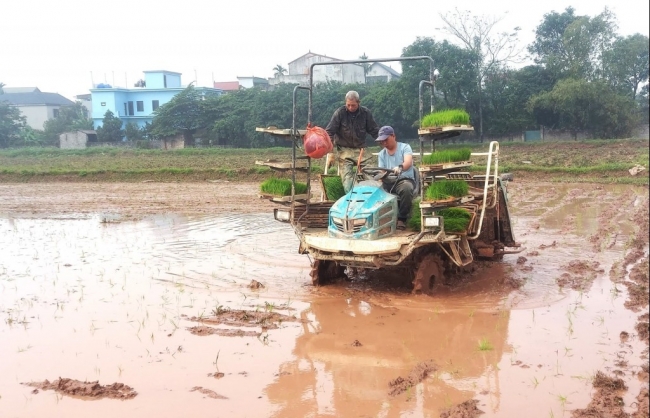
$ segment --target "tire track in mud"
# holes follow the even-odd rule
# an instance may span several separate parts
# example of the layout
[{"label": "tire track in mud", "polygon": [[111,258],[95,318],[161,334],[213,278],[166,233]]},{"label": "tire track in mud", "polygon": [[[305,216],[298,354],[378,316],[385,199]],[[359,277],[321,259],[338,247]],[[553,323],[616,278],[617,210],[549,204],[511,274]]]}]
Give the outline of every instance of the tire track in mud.
[{"label": "tire track in mud", "polygon": [[[612,282],[621,283],[627,288],[627,298],[624,307],[634,312],[647,311],[638,318],[635,328],[637,339],[645,343],[646,347],[639,357],[644,361],[638,371],[631,372],[644,383],[635,399],[635,412],[625,413],[623,395],[628,389],[623,379],[608,376],[600,370],[596,372],[592,382],[595,392],[589,405],[584,409],[577,409],[572,412],[572,417],[577,418],[595,417],[595,416],[647,418],[649,414],[648,369],[648,360],[649,276],[648,250],[649,242],[649,197],[641,198],[637,197],[632,199],[628,194],[624,200],[632,207],[630,221],[638,227],[629,238],[629,242],[622,261],[613,264],[609,275]],[[611,204],[598,219],[602,225],[597,234],[590,239],[596,251],[603,251],[601,236],[612,234],[621,215],[616,209],[615,204]],[[621,359],[614,365],[621,369],[628,369],[628,361]],[[629,336],[628,331],[621,331],[621,344],[627,343]],[[621,370],[614,370],[613,374],[624,375]]]}]

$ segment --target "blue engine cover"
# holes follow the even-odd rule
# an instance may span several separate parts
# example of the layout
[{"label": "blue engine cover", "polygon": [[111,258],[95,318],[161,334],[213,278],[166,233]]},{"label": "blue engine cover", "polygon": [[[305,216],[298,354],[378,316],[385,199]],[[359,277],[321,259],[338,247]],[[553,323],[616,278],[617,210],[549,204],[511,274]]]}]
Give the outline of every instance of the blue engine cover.
[{"label": "blue engine cover", "polygon": [[358,184],[347,194],[338,200],[330,209],[329,216],[328,234],[330,237],[369,240],[379,239],[389,236],[395,232],[398,212],[397,197],[383,190],[381,183],[373,181],[365,181]]}]

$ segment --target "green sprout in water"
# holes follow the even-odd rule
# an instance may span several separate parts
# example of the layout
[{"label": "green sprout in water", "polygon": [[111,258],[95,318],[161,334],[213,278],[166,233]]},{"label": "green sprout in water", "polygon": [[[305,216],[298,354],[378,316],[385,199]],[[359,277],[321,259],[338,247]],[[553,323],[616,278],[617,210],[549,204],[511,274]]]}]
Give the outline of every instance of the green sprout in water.
[{"label": "green sprout in water", "polygon": [[492,344],[491,344],[487,338],[483,338],[479,340],[478,345],[479,351],[491,351],[493,348]]}]

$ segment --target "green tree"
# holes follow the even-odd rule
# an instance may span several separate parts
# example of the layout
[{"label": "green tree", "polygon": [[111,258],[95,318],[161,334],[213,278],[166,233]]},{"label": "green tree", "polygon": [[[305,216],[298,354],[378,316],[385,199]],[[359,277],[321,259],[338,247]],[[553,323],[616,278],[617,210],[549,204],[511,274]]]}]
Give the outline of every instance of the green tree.
[{"label": "green tree", "polygon": [[17,107],[9,105],[7,102],[0,101],[0,148],[4,148],[20,140],[20,135],[21,131],[26,125],[26,121],[24,116],[22,116],[20,111]]},{"label": "green tree", "polygon": [[117,142],[121,141],[124,135],[124,131],[122,129],[122,120],[116,117],[110,110],[106,112],[102,121],[102,125],[96,129],[98,140],[100,142]]},{"label": "green tree", "polygon": [[92,130],[93,126],[92,120],[88,118],[86,107],[78,100],[73,106],[63,106],[59,108],[59,112],[57,117],[47,120],[44,124],[43,145],[54,146],[58,144],[60,133],[81,129]]},{"label": "green tree", "polygon": [[485,118],[487,127],[486,131],[492,136],[512,136],[524,130],[536,127],[536,121],[533,115],[527,108],[527,103],[531,97],[544,92],[552,90],[556,81],[550,72],[541,66],[533,65],[519,69],[501,68],[488,74],[486,78],[484,92],[486,100]]},{"label": "green tree", "polygon": [[275,77],[279,77],[287,73],[287,69],[282,66],[278,64],[273,68],[274,74]]},{"label": "green tree", "polygon": [[475,75],[475,80],[478,102],[479,138],[483,142],[483,101],[482,97],[483,83],[487,74],[516,60],[520,52],[518,45],[518,32],[521,28],[515,27],[511,32],[496,32],[496,27],[503,18],[499,17],[474,16],[467,12],[462,12],[455,8],[454,12],[440,15],[445,25],[443,29],[458,40],[464,49],[471,53],[476,59],[474,63]]},{"label": "green tree", "polygon": [[128,141],[135,141],[144,140],[146,136],[146,130],[138,127],[138,125],[132,122],[128,122],[125,127],[125,135]]},{"label": "green tree", "polygon": [[169,137],[181,133],[187,146],[194,146],[194,134],[200,129],[205,127],[206,123],[203,100],[202,94],[195,89],[193,85],[190,85],[175,96],[168,102],[154,111],[154,115],[152,131],[153,135],[157,137]]},{"label": "green tree", "polygon": [[25,147],[38,146],[42,146],[45,142],[44,135],[44,131],[40,130],[36,130],[27,125],[20,131],[20,145]]},{"label": "green tree", "polygon": [[583,79],[566,79],[558,81],[552,90],[535,96],[529,102],[529,109],[535,116],[538,123],[549,127],[569,130],[576,140],[578,132],[589,132],[592,137],[607,138],[621,138],[629,135],[637,120],[636,105],[630,97],[617,94],[614,90],[602,81],[589,82]]},{"label": "green tree", "polygon": [[607,51],[604,58],[608,77],[612,86],[631,96],[634,100],[639,90],[639,86],[648,81],[650,64],[649,61],[649,51],[650,47],[648,37],[638,33],[627,37],[619,37],[613,44],[611,49]]},{"label": "green tree", "polygon": [[[402,57],[419,56],[429,56],[433,58],[436,67],[440,74],[436,82],[436,95],[434,104],[436,108],[465,108],[467,103],[476,95],[476,66],[478,57],[473,53],[450,43],[446,40],[440,43],[429,37],[418,37],[415,42],[403,49]],[[409,61],[402,64],[403,72],[401,79],[406,85],[402,86],[417,100],[419,81],[429,79],[430,65],[428,61]],[[416,108],[407,112],[418,112]]]},{"label": "green tree", "polygon": [[553,12],[545,15],[541,23],[537,28],[535,40],[528,48],[536,63],[544,66],[555,74],[556,78],[584,78],[588,80],[602,79],[606,76],[604,58],[615,40],[617,27],[615,21],[615,16],[607,8],[600,14],[594,17],[575,15],[573,7],[569,7],[562,13]]}]

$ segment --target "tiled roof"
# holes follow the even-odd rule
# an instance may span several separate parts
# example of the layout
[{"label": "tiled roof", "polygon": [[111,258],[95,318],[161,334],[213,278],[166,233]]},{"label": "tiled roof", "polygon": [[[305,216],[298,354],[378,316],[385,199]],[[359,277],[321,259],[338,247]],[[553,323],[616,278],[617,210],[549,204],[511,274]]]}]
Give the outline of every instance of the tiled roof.
[{"label": "tiled roof", "polygon": [[3,90],[6,94],[11,93],[27,93],[40,92],[40,90],[36,87],[3,87]]},{"label": "tiled roof", "polygon": [[239,89],[239,81],[229,81],[227,82],[214,82],[214,86],[212,87],[226,91],[240,90]]},{"label": "tiled roof", "polygon": [[301,56],[290,62],[288,63],[290,64],[301,59],[306,57],[319,56],[323,57],[328,58],[334,61],[343,61],[337,58],[330,57],[326,55],[314,53],[310,51],[310,52],[307,53]]},{"label": "tiled roof", "polygon": [[395,70],[388,66],[378,62],[377,62],[372,65],[377,65],[381,67],[385,70],[390,73],[394,76],[397,77],[401,77],[401,74]]},{"label": "tiled roof", "polygon": [[57,105],[62,106],[73,105],[75,103],[57,93],[34,92],[32,93],[6,93],[0,96],[0,101],[6,101],[13,105]]}]

